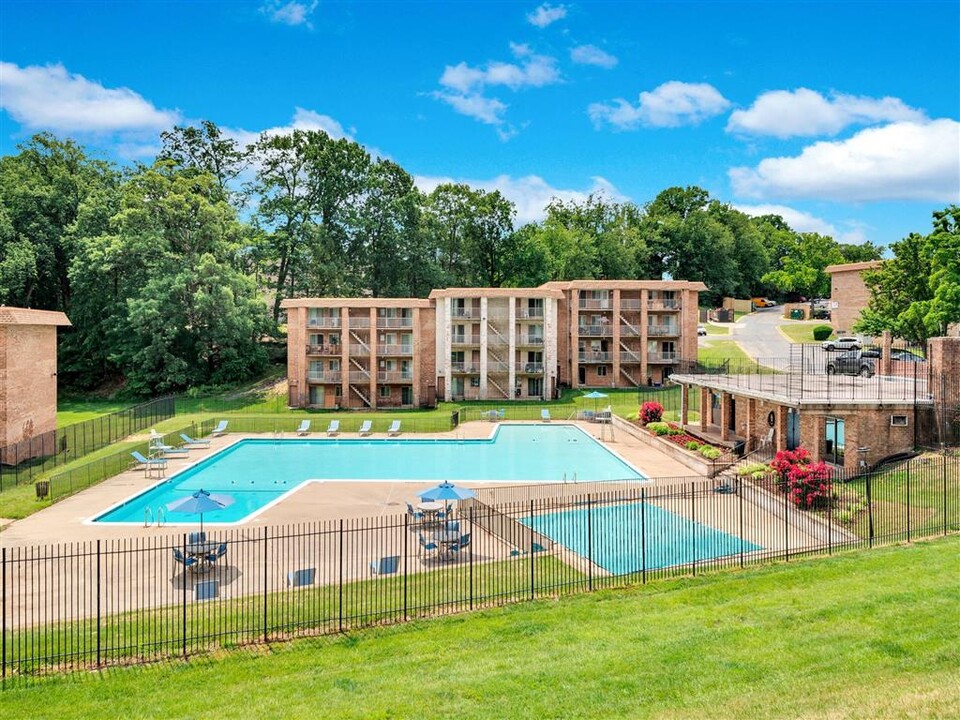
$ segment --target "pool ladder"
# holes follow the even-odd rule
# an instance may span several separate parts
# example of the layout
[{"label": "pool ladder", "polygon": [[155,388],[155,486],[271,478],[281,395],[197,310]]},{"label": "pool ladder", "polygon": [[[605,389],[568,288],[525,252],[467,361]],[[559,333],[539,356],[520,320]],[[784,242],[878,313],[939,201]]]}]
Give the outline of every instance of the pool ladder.
[{"label": "pool ladder", "polygon": [[568,474],[564,473],[562,482],[565,484],[569,482],[572,483],[576,484],[577,482],[577,475],[575,471],[572,475],[571,479],[568,481],[567,475]]},{"label": "pool ladder", "polygon": [[148,527],[153,524],[154,518],[153,512],[151,506],[146,506],[144,509],[144,528]]},{"label": "pool ladder", "polygon": [[158,506],[155,515],[153,509],[149,506],[144,507],[144,528],[148,527],[156,522],[157,527],[163,527],[166,521],[165,511],[163,506]]}]

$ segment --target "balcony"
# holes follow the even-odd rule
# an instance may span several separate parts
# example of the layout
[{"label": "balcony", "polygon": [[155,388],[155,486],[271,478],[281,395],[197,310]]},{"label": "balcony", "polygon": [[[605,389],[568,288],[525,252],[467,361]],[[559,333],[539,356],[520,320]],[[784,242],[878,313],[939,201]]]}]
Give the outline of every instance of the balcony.
[{"label": "balcony", "polygon": [[369,384],[371,377],[369,371],[359,370],[351,370],[349,373],[349,382],[353,384]]},{"label": "balcony", "polygon": [[369,329],[371,326],[370,317],[349,317],[349,327],[351,330],[362,329]]},{"label": "balcony", "polygon": [[612,309],[612,298],[597,299],[581,298],[579,300],[579,309],[591,309],[608,310]]},{"label": "balcony", "polygon": [[647,335],[651,337],[664,337],[677,336],[679,335],[678,326],[672,325],[648,325],[647,330]]},{"label": "balcony", "polygon": [[308,382],[315,383],[323,383],[327,384],[334,383],[340,384],[343,375],[338,371],[328,371],[318,372],[314,371],[312,372],[308,372],[307,377]]},{"label": "balcony", "polygon": [[509,363],[501,361],[489,360],[487,363],[487,370],[488,374],[500,374],[509,372]]},{"label": "balcony", "polygon": [[380,328],[392,329],[413,328],[413,317],[377,317],[377,327]]},{"label": "balcony", "polygon": [[612,325],[608,323],[599,323],[597,324],[584,324],[578,325],[578,335],[585,337],[607,337],[612,336]]},{"label": "balcony", "polygon": [[542,335],[530,335],[521,333],[517,335],[517,345],[524,346],[542,346],[544,343],[544,339]]},{"label": "balcony", "polygon": [[413,372],[408,370],[409,371],[379,371],[377,375],[377,379],[379,383],[410,383],[413,378]]},{"label": "balcony", "polygon": [[308,328],[341,328],[341,319],[339,316],[335,317],[317,317],[309,318],[307,324]]},{"label": "balcony", "polygon": [[465,345],[472,346],[480,344],[480,338],[479,334],[475,335],[470,335],[455,333],[451,334],[451,345]]},{"label": "balcony", "polygon": [[377,345],[377,352],[378,356],[413,356],[413,345],[404,345],[390,344],[388,345]]},{"label": "balcony", "polygon": [[480,367],[478,363],[466,362],[453,362],[451,365],[451,373],[456,374],[480,374]]},{"label": "balcony", "polygon": [[529,363],[517,363],[517,373],[522,374],[543,374],[544,370],[544,364],[535,362]]},{"label": "balcony", "polygon": [[341,353],[341,345],[330,345],[308,344],[306,347],[306,351],[308,355],[322,356],[339,356]]},{"label": "balcony", "polygon": [[622,311],[638,311],[642,308],[641,299],[628,298],[621,298],[620,307]]},{"label": "balcony", "polygon": [[518,308],[516,312],[516,318],[519,320],[542,320],[544,316],[544,312],[543,308],[528,308]]},{"label": "balcony", "polygon": [[681,309],[681,304],[680,300],[674,299],[661,299],[659,300],[648,300],[648,310],[659,311],[677,311]]},{"label": "balcony", "polygon": [[640,332],[638,328],[634,326],[630,325],[621,324],[620,329],[620,333],[621,337],[640,337]]},{"label": "balcony", "polygon": [[680,353],[673,351],[660,351],[658,352],[648,352],[647,359],[648,357],[648,362],[655,363],[677,362],[680,358]]},{"label": "balcony", "polygon": [[351,356],[370,356],[370,349],[368,346],[359,344],[350,344],[349,347],[349,352]]},{"label": "balcony", "polygon": [[639,351],[635,352],[627,351],[621,351],[619,355],[621,364],[641,364],[641,355]]},{"label": "balcony", "polygon": [[611,352],[601,351],[581,351],[579,354],[579,364],[603,363],[607,363],[611,362],[613,354]]},{"label": "balcony", "polygon": [[451,308],[451,319],[480,319],[480,311],[479,307],[471,308]]}]

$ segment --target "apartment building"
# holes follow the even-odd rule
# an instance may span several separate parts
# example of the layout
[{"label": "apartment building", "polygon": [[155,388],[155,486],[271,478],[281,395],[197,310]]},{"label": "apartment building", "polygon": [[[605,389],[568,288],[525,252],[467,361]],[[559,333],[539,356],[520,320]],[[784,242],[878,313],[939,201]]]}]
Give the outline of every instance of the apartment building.
[{"label": "apartment building", "polygon": [[660,384],[686,360],[696,360],[698,294],[707,288],[697,281],[554,281],[535,288],[450,288],[433,290],[428,299],[396,298],[308,298],[285,300],[282,305],[288,315],[289,403],[296,407],[347,408],[415,407],[432,405],[438,400],[552,399],[562,385],[578,388],[623,388]]},{"label": "apartment building", "polygon": [[695,360],[697,356],[698,296],[707,287],[701,282],[615,280],[611,281],[575,281],[546,283],[544,287],[560,290],[564,296],[560,304],[558,382],[575,387],[604,387],[619,388],[662,384],[683,360]]},{"label": "apartment building", "polygon": [[502,400],[552,397],[556,389],[558,304],[564,296],[557,289],[542,288],[451,288],[432,291],[429,297],[436,307],[436,360],[438,397],[451,400]]},{"label": "apartment building", "polygon": [[435,312],[431,301],[411,298],[303,298],[284,300],[281,306],[288,314],[288,360],[289,404],[294,407],[376,409],[433,405],[436,399],[435,332]]}]

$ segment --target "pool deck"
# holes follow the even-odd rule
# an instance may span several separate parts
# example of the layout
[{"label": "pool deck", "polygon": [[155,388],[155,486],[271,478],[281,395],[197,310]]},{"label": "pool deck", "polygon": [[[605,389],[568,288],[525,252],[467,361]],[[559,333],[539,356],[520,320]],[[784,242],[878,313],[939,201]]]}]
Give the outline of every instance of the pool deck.
[{"label": "pool deck", "polygon": [[[0,547],[5,547],[115,538],[150,537],[198,527],[198,522],[168,522],[161,528],[136,524],[92,524],[87,522],[111,506],[143,491],[159,481],[155,473],[148,478],[142,470],[129,470],[52,505],[41,511],[7,526],[0,534]],[[373,483],[341,482],[307,483],[281,502],[268,508],[245,523],[228,527],[264,527],[325,520],[376,517],[404,513],[406,502],[416,502],[416,491],[435,484],[430,481]],[[673,458],[630,437],[625,433],[615,432],[614,442],[602,441],[604,446],[657,483],[672,484],[676,478],[690,478],[691,470]],[[170,458],[165,477],[170,477],[185,468],[242,439],[266,437],[261,434],[229,433],[223,437],[211,438],[211,449],[194,449],[187,458]],[[462,439],[485,439],[495,430],[496,424],[484,422],[468,422],[451,432],[423,434],[405,433],[398,439],[439,438]],[[573,423],[599,441],[602,429],[607,426],[580,421]],[[392,439],[381,433],[375,433],[366,439]],[[308,438],[325,439],[324,433],[312,433]],[[485,487],[519,483],[483,483]],[[357,437],[349,433],[342,433],[340,439]],[[205,528],[224,527],[207,522]],[[297,439],[296,435],[287,433],[286,438]],[[554,421],[553,425],[568,424]]]}]

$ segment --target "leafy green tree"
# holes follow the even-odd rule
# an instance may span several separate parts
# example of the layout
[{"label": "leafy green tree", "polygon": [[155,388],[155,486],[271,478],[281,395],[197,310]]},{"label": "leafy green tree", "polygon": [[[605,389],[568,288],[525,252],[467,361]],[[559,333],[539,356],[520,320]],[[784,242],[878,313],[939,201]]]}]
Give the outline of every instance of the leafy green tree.
[{"label": "leafy green tree", "polygon": [[828,265],[843,263],[845,259],[833,238],[815,233],[800,233],[795,244],[780,261],[780,268],[772,271],[763,276],[762,281],[777,289],[782,294],[794,294],[810,297],[827,296],[830,292],[830,276],[824,271]]},{"label": "leafy green tree", "polygon": [[157,157],[158,161],[170,160],[177,166],[183,168],[191,168],[201,173],[207,173],[214,177],[225,197],[241,202],[242,198],[231,187],[237,184],[239,176],[250,164],[250,150],[241,147],[235,139],[225,135],[215,123],[205,120],[200,122],[199,127],[189,126],[175,126],[172,130],[161,133],[162,148]]}]

